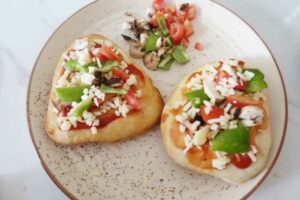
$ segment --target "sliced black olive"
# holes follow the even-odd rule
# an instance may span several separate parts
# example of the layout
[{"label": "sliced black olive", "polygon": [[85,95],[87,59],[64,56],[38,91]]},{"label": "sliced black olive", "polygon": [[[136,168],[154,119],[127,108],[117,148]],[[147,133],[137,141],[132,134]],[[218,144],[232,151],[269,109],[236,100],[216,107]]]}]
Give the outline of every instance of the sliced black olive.
[{"label": "sliced black olive", "polygon": [[102,83],[108,85],[112,85],[116,83],[120,83],[121,82],[121,78],[112,77],[111,79],[103,81]]},{"label": "sliced black olive", "polygon": [[202,126],[206,124],[206,123],[203,119],[201,115],[198,113],[197,113],[194,118],[194,119],[191,120],[191,124],[192,123],[196,121],[200,121]]},{"label": "sliced black olive", "polygon": [[101,79],[95,78],[92,84],[92,85],[99,86],[100,86],[102,82]]},{"label": "sliced black olive", "polygon": [[240,115],[241,111],[241,108],[236,108],[233,115],[234,115],[235,119],[236,118]]},{"label": "sliced black olive", "polygon": [[94,75],[97,79],[101,79],[102,74],[101,71],[96,71],[95,70]]}]

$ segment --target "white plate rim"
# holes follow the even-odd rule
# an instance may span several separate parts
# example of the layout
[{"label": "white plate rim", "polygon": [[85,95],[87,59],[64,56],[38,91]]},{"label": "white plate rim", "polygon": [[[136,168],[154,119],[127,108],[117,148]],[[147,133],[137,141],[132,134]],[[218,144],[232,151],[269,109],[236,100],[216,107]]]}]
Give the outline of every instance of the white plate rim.
[{"label": "white plate rim", "polygon": [[[45,162],[42,157],[39,151],[33,135],[30,120],[29,110],[30,100],[30,91],[32,80],[33,75],[35,71],[38,61],[45,48],[51,40],[54,35],[72,18],[78,13],[88,7],[97,2],[96,0],[89,3],[81,8],[75,12],[60,24],[51,35],[47,40],[43,46],[36,59],[30,74],[27,90],[26,105],[26,110],[27,124],[32,142],[37,153],[42,166],[50,178],[56,185],[68,198],[73,199],[78,199],[62,185],[55,176],[50,170]],[[266,179],[272,170],[274,166],[277,161],[282,149],[286,134],[287,127],[288,121],[287,119],[288,115],[288,102],[286,89],[283,77],[279,66],[272,52],[269,47],[263,39],[255,29],[244,19],[239,15],[232,10],[221,4],[213,0],[209,0],[213,3],[219,6],[228,11],[237,17],[249,27],[256,35],[261,41],[264,45],[270,54],[276,66],[281,82],[284,94],[285,107],[284,126],[282,135],[279,146],[273,160],[271,162],[270,166],[266,170],[265,174],[261,178],[254,186],[251,190],[246,193],[241,199],[248,199]]]}]

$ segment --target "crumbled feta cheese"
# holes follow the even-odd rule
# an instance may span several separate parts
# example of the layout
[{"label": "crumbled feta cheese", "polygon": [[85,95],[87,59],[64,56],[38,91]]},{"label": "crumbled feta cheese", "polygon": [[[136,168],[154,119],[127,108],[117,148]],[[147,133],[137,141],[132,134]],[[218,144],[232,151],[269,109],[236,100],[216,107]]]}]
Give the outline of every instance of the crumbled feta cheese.
[{"label": "crumbled feta cheese", "polygon": [[194,144],[194,145],[198,146],[196,145],[201,145],[205,144],[205,143],[207,140],[207,135],[209,131],[209,127],[207,126],[202,127],[200,130],[199,130],[195,132],[195,135],[193,140]]},{"label": "crumbled feta cheese", "polygon": [[91,74],[87,73],[82,73],[81,78],[81,82],[84,84],[91,85],[93,82],[95,78],[95,76]]},{"label": "crumbled feta cheese", "polygon": [[251,147],[251,151],[255,154],[258,152],[256,146],[252,145],[249,147]]},{"label": "crumbled feta cheese", "polygon": [[149,16],[153,15],[155,12],[155,10],[154,9],[150,7],[151,8],[147,8],[146,11],[146,15]]},{"label": "crumbled feta cheese", "polygon": [[196,108],[192,106],[187,112],[187,115],[192,119],[194,119],[196,115],[196,114],[200,112],[200,109],[198,108]]},{"label": "crumbled feta cheese", "polygon": [[124,101],[121,106],[120,106],[118,111],[121,113],[122,117],[127,117],[127,114],[129,111],[130,110],[127,104],[126,105],[126,101]]},{"label": "crumbled feta cheese", "polygon": [[246,70],[243,74],[245,78],[245,81],[249,81],[256,75],[254,73]]},{"label": "crumbled feta cheese", "polygon": [[59,113],[59,112],[56,107],[53,107],[52,111],[57,114]]},{"label": "crumbled feta cheese", "polygon": [[177,122],[183,123],[185,119],[184,119],[182,115],[177,115],[176,114],[175,119]]},{"label": "crumbled feta cheese", "polygon": [[241,123],[243,126],[247,127],[251,127],[257,125],[253,120],[247,119],[246,120],[242,120]]},{"label": "crumbled feta cheese", "polygon": [[128,79],[126,81],[126,85],[131,86],[132,85],[136,85],[137,84],[137,80],[135,75],[131,74],[132,75],[129,75]]},{"label": "crumbled feta cheese", "polygon": [[214,131],[215,131],[219,130],[219,126],[218,125],[214,123],[215,124],[211,124],[210,129]]},{"label": "crumbled feta cheese", "polygon": [[197,130],[197,129],[201,123],[200,121],[197,121],[193,122],[193,123],[191,127],[192,132],[193,131]]},{"label": "crumbled feta cheese", "polygon": [[222,100],[224,97],[221,96],[216,89],[216,86],[214,82],[208,79],[205,79],[204,82],[204,90],[207,95],[211,100],[213,102],[215,102],[217,100]]},{"label": "crumbled feta cheese", "polygon": [[209,124],[220,123],[221,119],[220,121],[220,118],[216,118],[208,120],[208,122]]},{"label": "crumbled feta cheese", "polygon": [[225,63],[222,65],[222,70],[223,70],[229,74],[230,76],[235,77],[236,77],[236,74],[232,67],[232,66],[229,65]]},{"label": "crumbled feta cheese", "polygon": [[185,112],[191,108],[192,104],[192,103],[190,100],[183,108],[184,113]]},{"label": "crumbled feta cheese", "polygon": [[229,113],[227,112],[231,109],[232,105],[233,104],[228,103],[224,109],[224,113]]},{"label": "crumbled feta cheese", "polygon": [[229,122],[229,129],[233,129],[238,127],[237,126],[238,121],[237,120],[233,120]]},{"label": "crumbled feta cheese", "polygon": [[94,98],[93,101],[97,108],[98,106],[99,108],[99,103],[97,98]]},{"label": "crumbled feta cheese", "polygon": [[99,126],[100,122],[101,121],[97,119],[95,120],[94,121],[92,125],[93,126]]},{"label": "crumbled feta cheese", "polygon": [[93,135],[97,134],[97,128],[93,126],[92,128],[91,126],[91,131]]},{"label": "crumbled feta cheese", "polygon": [[75,52],[75,53],[77,60],[78,64],[82,66],[91,61],[91,57],[88,49],[86,47],[85,49],[78,51]]},{"label": "crumbled feta cheese", "polygon": [[252,161],[253,162],[255,162],[257,160],[255,154],[251,151],[250,151],[247,153],[250,158]]},{"label": "crumbled feta cheese", "polygon": [[246,106],[242,108],[239,117],[242,119],[248,120],[247,123],[251,124],[249,120],[253,120],[254,125],[255,124],[259,124],[262,123],[263,115],[263,110],[260,108],[256,106]]},{"label": "crumbled feta cheese", "polygon": [[90,66],[89,68],[88,66],[88,71],[90,74],[94,74],[95,72],[98,68],[96,67]]},{"label": "crumbled feta cheese", "polygon": [[225,156],[220,158],[214,159],[213,158],[212,163],[213,167],[219,170],[221,170],[225,168],[227,163],[231,162],[229,161],[231,160],[227,157]]},{"label": "crumbled feta cheese", "polygon": [[180,124],[179,127],[179,131],[182,133],[184,133],[186,129],[186,127],[182,124]]},{"label": "crumbled feta cheese", "polygon": [[70,71],[66,70],[65,69],[64,73],[59,79],[57,83],[58,85],[58,87],[64,87],[68,85],[67,77],[70,75]]},{"label": "crumbled feta cheese", "polygon": [[140,89],[136,91],[135,96],[139,98],[142,96],[142,91]]},{"label": "crumbled feta cheese", "polygon": [[71,123],[68,121],[66,120],[65,119],[61,125],[61,130],[64,131],[70,130],[71,126]]}]

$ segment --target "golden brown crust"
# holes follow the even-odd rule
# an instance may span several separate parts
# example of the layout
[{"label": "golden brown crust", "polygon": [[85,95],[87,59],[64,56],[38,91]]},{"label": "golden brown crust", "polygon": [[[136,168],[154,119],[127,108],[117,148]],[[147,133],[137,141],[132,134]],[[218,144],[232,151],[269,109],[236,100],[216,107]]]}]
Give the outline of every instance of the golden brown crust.
[{"label": "golden brown crust", "polygon": [[[261,131],[262,132],[256,136],[255,141],[258,151],[257,158],[256,162],[252,163],[248,168],[244,169],[240,169],[231,164],[226,168],[222,170],[210,169],[205,169],[193,164],[184,154],[182,148],[178,148],[174,143],[171,137],[171,129],[174,124],[175,118],[171,111],[176,101],[184,98],[181,92],[181,88],[185,86],[187,78],[196,72],[200,72],[206,66],[201,66],[192,72],[179,84],[177,88],[170,97],[165,105],[162,115],[161,126],[161,130],[163,142],[167,152],[172,159],[180,165],[201,173],[209,174],[226,181],[232,183],[241,183],[246,181],[253,177],[263,170],[267,160],[271,145],[271,135],[270,126],[268,121],[265,129]],[[268,106],[267,100],[263,105],[267,116],[269,115]]]},{"label": "golden brown crust", "polygon": [[[114,142],[132,137],[136,135],[141,134],[155,125],[159,121],[164,103],[158,89],[153,86],[150,78],[140,69],[139,69],[143,74],[145,78],[144,84],[139,81],[137,86],[142,92],[141,100],[143,104],[143,107],[140,111],[132,113],[125,118],[119,118],[113,121],[104,127],[98,130],[97,134],[92,135],[90,129],[86,129],[65,131],[60,130],[57,125],[57,114],[52,111],[54,107],[52,100],[55,96],[54,87],[60,75],[62,68],[63,57],[62,56],[55,71],[53,79],[51,92],[50,92],[47,116],[46,121],[45,128],[50,138],[54,141],[58,143],[72,145],[76,145],[94,142]],[[102,39],[109,40],[101,35],[94,34],[83,37],[89,40]],[[128,63],[132,63],[126,56],[125,54],[121,52]],[[114,43],[113,43],[116,47],[118,46]]]}]

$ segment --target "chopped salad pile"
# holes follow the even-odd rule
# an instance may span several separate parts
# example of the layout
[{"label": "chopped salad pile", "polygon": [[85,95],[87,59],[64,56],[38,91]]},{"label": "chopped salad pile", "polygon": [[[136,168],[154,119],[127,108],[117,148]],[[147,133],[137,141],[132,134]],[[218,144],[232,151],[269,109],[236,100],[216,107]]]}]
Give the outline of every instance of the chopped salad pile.
[{"label": "chopped salad pile", "polygon": [[[190,58],[186,51],[189,44],[189,38],[195,33],[192,24],[192,20],[195,18],[196,10],[194,6],[187,3],[181,4],[178,10],[175,6],[165,6],[164,0],[153,0],[152,8],[147,9],[147,14],[146,19],[140,19],[132,18],[123,24],[123,30],[129,30],[129,33],[133,34],[133,37],[122,33],[123,38],[130,44],[129,53],[133,58],[142,58],[145,66],[152,70],[160,69],[169,70],[173,62],[181,64],[185,64],[190,61]],[[201,50],[202,48],[200,43],[196,43],[194,48]],[[132,14],[126,14],[132,17]]]},{"label": "chopped salad pile", "polygon": [[134,66],[126,62],[118,48],[114,47],[111,41],[101,39],[97,39],[90,41],[86,38],[76,40],[72,47],[64,55],[63,68],[55,88],[56,97],[52,102],[54,106],[53,112],[58,115],[57,120],[60,129],[63,131],[78,129],[91,129],[92,134],[97,134],[97,128],[103,127],[112,121],[119,117],[125,117],[132,112],[140,110],[143,107],[140,99],[142,94],[140,90],[136,87],[139,82],[143,83],[144,78],[142,73]]},{"label": "chopped salad pile", "polygon": [[267,116],[263,104],[265,97],[263,90],[268,87],[263,74],[260,70],[253,68],[246,68],[244,62],[233,60],[226,60],[215,64],[206,65],[201,71],[193,73],[186,81],[186,85],[182,90],[185,99],[177,101],[173,109],[176,111],[175,119],[178,125],[179,132],[185,134],[184,138],[185,146],[184,153],[187,154],[192,148],[203,149],[204,145],[209,145],[209,150],[214,152],[216,156],[211,162],[212,167],[219,170],[226,168],[230,162],[239,168],[246,168],[256,161],[256,155],[258,152],[255,143],[251,142],[251,135],[258,131],[264,129],[262,124]]}]

